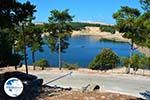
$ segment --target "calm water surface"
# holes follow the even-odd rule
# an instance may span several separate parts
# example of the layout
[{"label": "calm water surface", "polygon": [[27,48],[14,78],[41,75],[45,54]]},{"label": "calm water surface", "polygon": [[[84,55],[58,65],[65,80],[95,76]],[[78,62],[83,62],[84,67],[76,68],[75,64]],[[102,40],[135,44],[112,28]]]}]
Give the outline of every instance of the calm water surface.
[{"label": "calm water surface", "polygon": [[[100,51],[104,48],[111,48],[117,55],[122,56],[128,57],[129,56],[129,52],[130,46],[128,43],[123,43],[107,41],[99,41],[96,37],[90,36],[78,36],[76,37],[72,37],[69,41],[70,44],[68,49],[65,50],[66,52],[62,54],[63,63],[64,62],[75,64],[79,64],[78,65],[83,67],[87,67],[88,65]],[[58,54],[56,53],[51,53],[50,50],[47,45],[43,45],[44,52],[41,52],[37,51],[35,55],[36,60],[43,58],[47,59],[49,61],[50,65],[54,66],[58,66]],[[27,51],[28,55],[28,63],[31,64],[32,64],[31,53],[30,49],[28,47]],[[134,53],[136,52],[139,53],[139,52],[135,50]]]}]

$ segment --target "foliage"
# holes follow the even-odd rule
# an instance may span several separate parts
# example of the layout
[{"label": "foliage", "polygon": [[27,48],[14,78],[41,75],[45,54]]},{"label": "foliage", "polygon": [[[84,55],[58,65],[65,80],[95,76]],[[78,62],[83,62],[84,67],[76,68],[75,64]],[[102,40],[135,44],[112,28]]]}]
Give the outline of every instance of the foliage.
[{"label": "foliage", "polygon": [[51,16],[49,18],[49,24],[45,27],[47,27],[47,31],[49,32],[49,36],[47,38],[49,44],[51,48],[52,52],[58,52],[58,49],[59,45],[58,47],[59,42],[58,44],[59,41],[58,41],[60,37],[61,52],[62,51],[67,48],[68,48],[69,43],[67,42],[71,35],[72,29],[72,25],[71,27],[70,23],[72,20],[72,16],[69,15],[68,10],[60,11],[56,10],[52,10],[51,12]]},{"label": "foliage", "polygon": [[63,68],[70,70],[76,70],[80,67],[76,64],[73,64],[65,63],[63,64]]},{"label": "foliage", "polygon": [[139,63],[139,67],[142,69],[150,69],[150,58],[145,56],[144,56],[140,58]]},{"label": "foliage", "polygon": [[48,33],[49,31],[49,37],[48,35],[47,39],[49,46],[50,47],[52,52],[58,52],[59,54],[59,67],[61,71],[61,52],[64,52],[65,49],[68,48],[69,44],[68,41],[71,36],[72,29],[72,25],[71,27],[70,22],[72,21],[73,15],[72,17],[69,13],[69,10],[67,9],[63,11],[56,10],[52,10],[51,13],[51,17],[50,15],[48,22],[49,20],[49,24],[46,25],[47,29]]},{"label": "foliage", "polygon": [[[41,53],[43,50],[42,45],[44,44],[43,39],[41,35],[42,35],[42,29],[40,27],[36,26],[33,24],[32,24],[26,28],[26,35],[27,39],[26,42],[28,46],[29,47],[30,47],[32,54],[32,60],[34,64],[35,60],[35,53],[38,49]],[[34,69],[35,71],[35,67],[34,65]]]},{"label": "foliage", "polygon": [[29,2],[21,3],[15,0],[9,0],[9,2],[6,0],[1,0],[0,5],[1,9],[0,10],[0,22],[1,20],[0,27],[0,48],[5,48],[0,50],[0,62],[5,62],[6,65],[11,63],[7,60],[12,57],[14,52],[12,52],[13,48],[14,47],[18,37],[20,37],[21,34],[17,34],[22,32],[20,30],[20,25],[22,22],[26,22],[28,20],[29,16],[32,16],[35,11],[35,6],[33,5]]},{"label": "foliage", "polygon": [[[115,13],[113,14],[113,18],[116,19],[116,27],[119,32],[124,33],[123,37],[130,39],[131,39],[131,44],[130,55],[131,58],[132,54],[132,53],[134,49],[133,46],[135,42],[136,44],[136,40],[137,42],[139,38],[140,37],[138,33],[139,33],[138,30],[138,29],[135,25],[135,21],[140,15],[140,11],[138,9],[127,7],[129,6],[122,6],[121,9],[120,9]],[[130,63],[128,69],[126,73],[130,73]]]},{"label": "foliage", "polygon": [[124,36],[125,37],[131,39],[132,39],[133,43],[134,41],[134,40],[137,36],[138,34],[136,32],[136,27],[134,25],[134,21],[139,15],[140,17],[140,13],[137,9],[128,7],[129,6],[122,6],[120,10],[119,10],[115,13],[113,14],[113,18],[116,19],[117,24],[116,27],[119,31],[120,32],[125,33]]},{"label": "foliage", "polygon": [[44,44],[42,37],[41,38],[42,32],[38,27],[34,26],[30,28],[27,36],[28,36],[28,41],[27,42],[29,47],[31,47],[31,51],[36,52],[34,51],[40,50],[38,51],[43,51],[41,46]]},{"label": "foliage", "polygon": [[130,61],[131,65],[131,69],[132,67],[135,72],[140,68],[144,70],[145,69],[149,69],[150,63],[150,58],[145,56],[141,56],[137,54],[135,54],[131,57]]},{"label": "foliage", "polygon": [[15,66],[19,65],[20,61],[23,60],[23,56],[22,56],[18,54],[13,54],[9,60],[10,64],[10,66]]},{"label": "foliage", "polygon": [[139,69],[139,62],[140,56],[138,54],[134,54],[130,59],[131,69],[132,67],[135,72]]},{"label": "foliage", "polygon": [[100,28],[101,31],[104,32],[109,32],[113,34],[117,31],[115,30],[114,26],[105,25],[101,25]]},{"label": "foliage", "polygon": [[94,27],[100,27],[100,29],[103,33],[103,31],[113,33],[115,33],[115,29],[114,26],[108,25],[94,24],[90,23],[78,22],[71,22],[71,27],[72,25],[73,30],[79,30],[83,29],[88,26],[91,27],[89,26]]},{"label": "foliage", "polygon": [[148,59],[148,68],[150,71],[150,57],[146,58]]},{"label": "foliage", "polygon": [[150,49],[150,34],[149,34],[146,39],[146,41],[145,45]]},{"label": "foliage", "polygon": [[150,0],[140,0],[140,2],[142,6],[142,8],[146,11],[150,11]]},{"label": "foliage", "polygon": [[126,57],[122,57],[121,60],[122,65],[126,67],[128,67],[129,63],[130,63],[130,59]]},{"label": "foliage", "polygon": [[75,30],[79,30],[83,29],[87,26],[96,27],[100,27],[102,25],[98,24],[95,24],[82,22],[72,22],[70,23],[74,31]]},{"label": "foliage", "polygon": [[89,64],[89,68],[95,70],[99,69],[102,70],[112,69],[112,68],[116,67],[116,66],[120,61],[118,56],[110,49],[105,48],[105,49],[102,50],[100,54],[98,54],[94,60]]},{"label": "foliage", "polygon": [[40,59],[40,60],[35,62],[34,65],[42,68],[43,71],[45,67],[49,67],[48,61],[45,59]]},{"label": "foliage", "polygon": [[8,60],[12,55],[11,51],[12,47],[11,44],[12,46],[12,40],[8,38],[11,38],[11,36],[9,32],[7,31],[9,30],[0,30],[0,66],[4,66],[3,67],[7,65],[9,61]]},{"label": "foliage", "polygon": [[145,70],[145,69],[149,69],[150,64],[150,60],[149,57],[143,56],[145,55],[141,56],[137,54],[134,54],[130,59],[125,57],[121,58],[121,63],[122,61],[123,66],[128,67],[129,64],[131,64],[131,69],[132,67],[136,74],[136,70],[137,72],[139,68]]},{"label": "foliage", "polygon": [[125,37],[131,39],[132,44],[135,43],[141,46],[144,46],[150,48],[149,44],[150,38],[150,11],[149,13],[150,9],[150,1],[148,0],[140,0],[140,2],[142,6],[142,7],[145,11],[141,16],[140,12],[137,9],[128,7],[128,6],[121,7],[121,9],[117,11],[117,12],[113,14],[113,16],[116,20],[117,24],[116,27],[120,32],[125,33],[124,36]]},{"label": "foliage", "polygon": [[150,12],[146,12],[143,14],[135,20],[135,27],[137,28],[136,32],[138,33],[138,37],[136,37],[136,41],[135,42],[136,44],[150,48],[149,44],[150,38]]}]

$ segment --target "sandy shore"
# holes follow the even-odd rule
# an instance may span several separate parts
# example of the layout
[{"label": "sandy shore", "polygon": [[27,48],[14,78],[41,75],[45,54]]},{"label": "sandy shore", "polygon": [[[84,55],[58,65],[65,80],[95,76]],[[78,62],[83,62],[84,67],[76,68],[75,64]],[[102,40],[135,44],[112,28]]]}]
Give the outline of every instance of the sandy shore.
[{"label": "sandy shore", "polygon": [[[84,27],[86,28],[79,31],[73,31],[72,36],[89,35],[87,36],[96,36],[96,39],[106,39],[115,41],[128,42],[130,43],[130,39],[124,38],[121,36],[124,34],[117,32],[114,34],[112,34],[108,32],[101,32],[99,28],[100,27]],[[150,49],[143,47],[139,47],[141,46],[134,45],[135,47],[136,48],[141,52],[147,56],[150,56]]]},{"label": "sandy shore", "polygon": [[118,32],[117,32],[114,34],[112,34],[108,32],[101,32],[99,28],[100,27],[84,27],[86,28],[79,31],[73,31],[72,36],[86,35],[97,36],[97,38],[102,39],[108,39],[117,41],[130,42],[130,40],[122,37],[123,34],[121,34]]}]

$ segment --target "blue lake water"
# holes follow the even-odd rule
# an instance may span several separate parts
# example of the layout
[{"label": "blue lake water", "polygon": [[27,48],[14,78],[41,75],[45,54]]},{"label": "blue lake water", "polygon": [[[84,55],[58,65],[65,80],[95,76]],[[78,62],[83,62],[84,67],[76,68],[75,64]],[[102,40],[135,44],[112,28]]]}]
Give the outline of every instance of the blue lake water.
[{"label": "blue lake water", "polygon": [[[96,37],[90,36],[78,36],[70,38],[69,43],[70,43],[69,48],[65,50],[66,52],[62,54],[62,58],[63,62],[65,62],[73,64],[77,64],[82,67],[87,67],[90,62],[94,59],[96,55],[100,53],[100,51],[104,48],[111,48],[117,55],[122,56],[128,57],[129,55],[130,45],[127,43],[114,42],[108,41],[99,41]],[[47,45],[43,45],[44,52],[39,52],[38,50],[35,54],[36,61],[42,58],[44,58],[48,60],[50,64],[51,65],[55,67],[58,66],[58,54],[56,53],[51,53],[49,47]],[[31,64],[32,64],[31,53],[30,49],[28,47],[27,51],[28,57],[28,63]],[[136,49],[134,52],[139,53]]]}]

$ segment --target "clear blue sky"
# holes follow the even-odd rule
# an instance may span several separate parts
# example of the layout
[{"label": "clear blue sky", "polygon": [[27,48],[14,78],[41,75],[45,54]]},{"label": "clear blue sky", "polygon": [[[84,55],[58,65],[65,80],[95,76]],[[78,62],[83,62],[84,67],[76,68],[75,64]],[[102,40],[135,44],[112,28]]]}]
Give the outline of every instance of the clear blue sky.
[{"label": "clear blue sky", "polygon": [[[54,9],[62,10],[66,9],[70,9],[70,13],[75,16],[74,21],[98,21],[110,24],[114,24],[115,22],[113,18],[112,19],[112,14],[117,11],[120,7],[120,6],[124,6],[126,5],[131,7],[140,9],[141,11],[141,6],[139,2],[139,0],[27,0],[29,1],[33,4],[37,5],[36,6],[37,12],[36,11],[35,16],[36,18],[34,22],[47,22],[48,18],[49,15],[50,17],[50,11]],[[18,0],[22,2],[28,1],[26,0]]]}]

